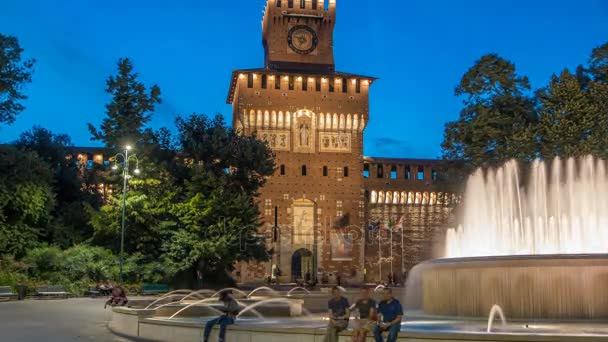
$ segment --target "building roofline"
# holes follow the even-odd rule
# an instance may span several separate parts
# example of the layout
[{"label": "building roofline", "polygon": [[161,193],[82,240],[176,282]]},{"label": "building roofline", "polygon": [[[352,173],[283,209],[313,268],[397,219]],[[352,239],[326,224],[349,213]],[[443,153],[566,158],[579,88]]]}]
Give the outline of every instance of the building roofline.
[{"label": "building roofline", "polygon": [[382,157],[372,157],[364,156],[363,158],[364,162],[373,163],[397,164],[434,164],[442,162],[442,159],[419,158],[404,158]]},{"label": "building roofline", "polygon": [[244,73],[252,73],[283,76],[286,75],[295,75],[310,76],[325,77],[348,78],[362,78],[370,80],[370,85],[379,78],[370,76],[336,71],[332,72],[326,72],[311,70],[277,70],[265,68],[256,68],[252,69],[241,69],[233,70],[226,104],[232,104],[234,99],[234,94],[238,80],[239,74]]}]

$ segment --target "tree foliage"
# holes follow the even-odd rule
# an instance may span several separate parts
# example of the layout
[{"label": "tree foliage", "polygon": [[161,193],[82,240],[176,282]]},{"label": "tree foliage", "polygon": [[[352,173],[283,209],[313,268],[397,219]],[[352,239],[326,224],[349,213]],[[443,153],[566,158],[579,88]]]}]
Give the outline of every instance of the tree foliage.
[{"label": "tree foliage", "polygon": [[27,97],[22,91],[23,86],[31,82],[31,76],[35,62],[34,59],[21,60],[23,51],[16,37],[0,34],[0,124],[9,124],[13,123],[17,115],[26,108],[20,101],[27,99]]},{"label": "tree foliage", "polygon": [[21,151],[14,147],[3,145],[0,149],[0,255],[7,254],[18,256],[23,256],[27,250],[36,246],[40,240],[48,235],[48,224],[51,219],[51,211],[55,202],[52,186],[52,174],[47,166],[35,153]]},{"label": "tree foliage", "polygon": [[[99,207],[100,197],[96,186],[87,186],[87,179],[79,172],[76,157],[72,155],[73,145],[68,135],[57,134],[36,125],[32,129],[21,134],[15,145],[23,151],[36,153],[47,165],[53,177],[52,184],[55,201],[51,220],[48,224],[48,235],[44,238],[44,242],[53,243],[65,248],[84,241],[91,235],[92,230],[89,223],[90,217],[90,209]],[[88,177],[94,176],[94,172],[90,171]]]},{"label": "tree foliage", "polygon": [[530,87],[527,77],[518,75],[513,64],[496,55],[484,55],[473,67],[466,72],[460,84],[456,89],[456,95],[465,97],[459,120],[447,124],[442,146],[444,159],[453,164],[459,162],[465,166],[463,174],[467,175],[474,167],[495,167],[510,159],[526,161],[538,157],[549,159],[556,157],[577,157],[590,154],[606,159],[608,155],[608,110],[608,43],[593,50],[587,66],[580,65],[573,73],[566,69],[558,75],[553,75],[548,85],[529,95]]},{"label": "tree foliage", "polygon": [[474,66],[466,72],[455,92],[455,95],[464,97],[464,107],[461,112],[459,120],[446,124],[444,141],[442,145],[444,158],[450,161],[460,161],[471,167],[488,166],[496,166],[513,157],[524,159],[533,157],[534,139],[533,125],[536,120],[533,99],[526,95],[530,89],[528,77],[518,75],[514,64],[496,55],[492,54],[484,56],[476,62]]},{"label": "tree foliage", "polygon": [[88,124],[93,140],[102,141],[109,150],[121,149],[124,145],[129,144],[141,146],[144,139],[144,127],[150,120],[156,104],[161,103],[160,88],[154,84],[149,90],[139,79],[139,75],[134,70],[132,62],[127,58],[121,58],[118,62],[118,75],[110,76],[106,82],[106,92],[111,95],[111,100],[106,106],[106,116],[98,129],[93,124]]}]

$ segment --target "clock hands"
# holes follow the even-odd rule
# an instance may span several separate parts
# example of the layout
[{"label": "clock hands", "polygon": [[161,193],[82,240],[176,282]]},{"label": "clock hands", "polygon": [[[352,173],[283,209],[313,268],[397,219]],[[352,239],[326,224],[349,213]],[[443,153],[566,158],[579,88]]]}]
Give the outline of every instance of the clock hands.
[{"label": "clock hands", "polygon": [[295,37],[298,41],[300,46],[304,45],[308,40],[305,35],[306,34],[300,34],[295,36]]}]

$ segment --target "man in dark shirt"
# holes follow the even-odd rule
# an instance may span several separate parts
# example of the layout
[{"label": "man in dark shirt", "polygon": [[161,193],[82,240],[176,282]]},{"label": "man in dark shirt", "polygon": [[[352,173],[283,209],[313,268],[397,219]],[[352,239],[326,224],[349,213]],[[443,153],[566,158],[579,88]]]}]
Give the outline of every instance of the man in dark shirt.
[{"label": "man in dark shirt", "polygon": [[374,334],[376,342],[383,342],[382,333],[384,332],[388,332],[387,342],[395,342],[401,327],[401,322],[403,314],[403,309],[399,301],[394,298],[392,294],[392,290],[386,287],[383,291],[383,299],[378,306],[378,312],[381,317],[377,325],[374,329]]},{"label": "man in dark shirt", "polygon": [[329,322],[326,335],[324,339],[325,342],[338,342],[339,333],[348,327],[349,317],[349,304],[347,299],[343,297],[340,289],[337,286],[332,288],[332,299],[328,302],[329,314]]},{"label": "man in dark shirt", "polygon": [[358,313],[355,317],[352,339],[353,342],[365,342],[367,338],[367,334],[372,331],[376,324],[376,302],[371,297],[370,288],[361,288],[360,298],[354,306],[354,311]]}]

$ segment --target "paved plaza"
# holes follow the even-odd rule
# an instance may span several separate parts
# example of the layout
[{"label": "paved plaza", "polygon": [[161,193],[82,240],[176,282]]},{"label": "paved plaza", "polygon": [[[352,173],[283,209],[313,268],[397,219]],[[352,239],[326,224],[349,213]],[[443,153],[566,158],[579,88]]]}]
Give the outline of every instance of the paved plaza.
[{"label": "paved plaza", "polygon": [[11,342],[39,341],[52,342],[87,341],[97,341],[124,342],[129,340],[114,336],[106,327],[111,314],[109,309],[103,310],[104,299],[76,298],[65,300],[35,300],[4,302],[0,302],[0,341]]}]

